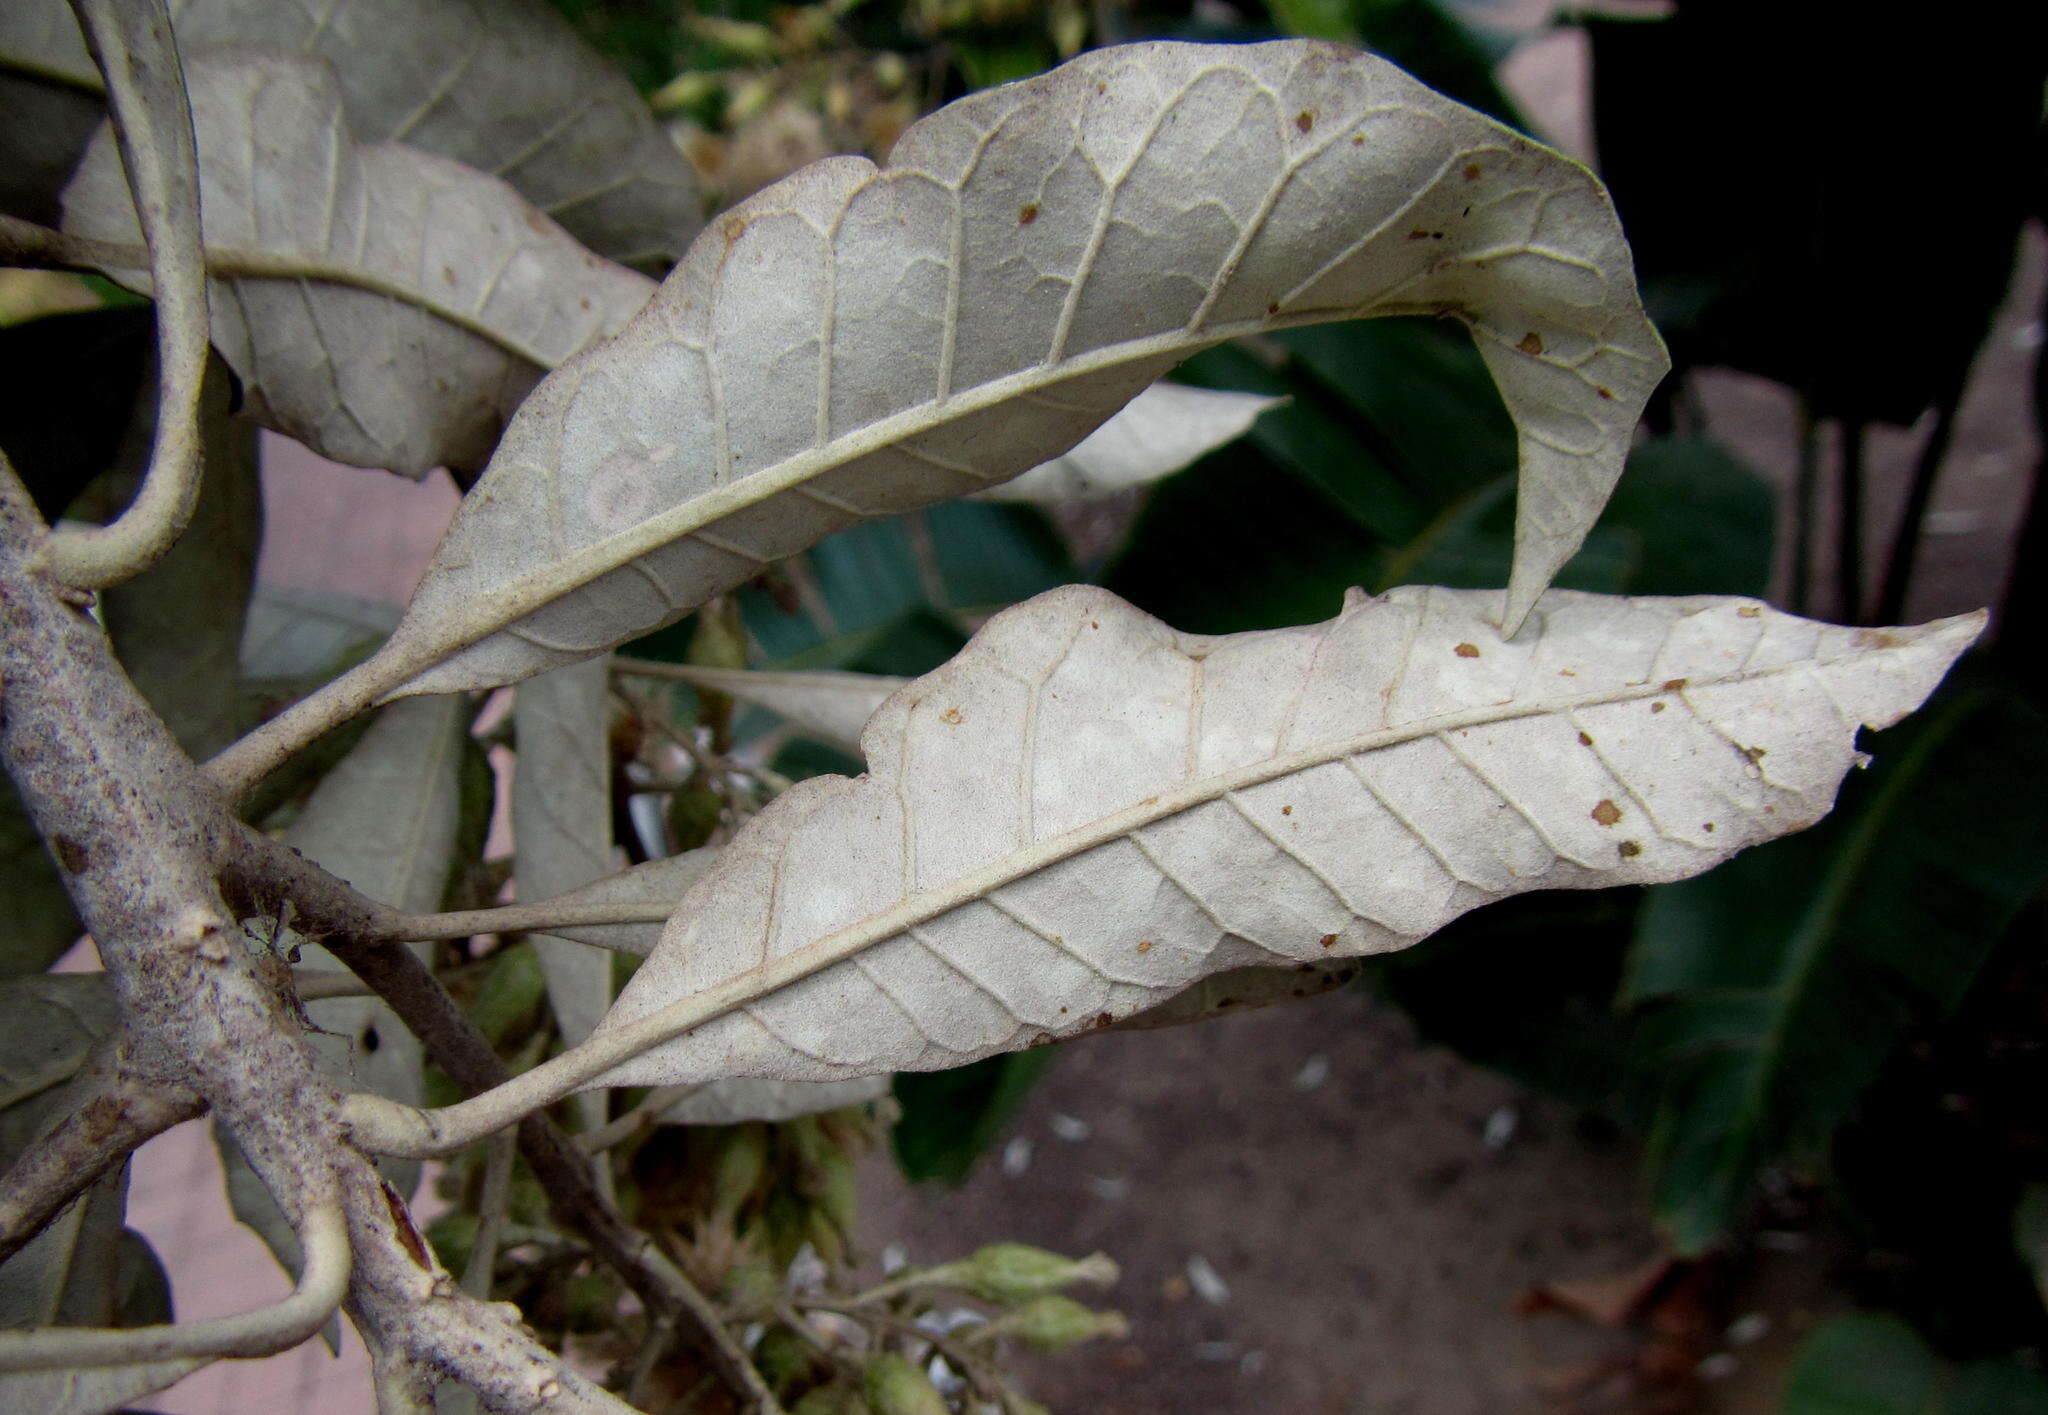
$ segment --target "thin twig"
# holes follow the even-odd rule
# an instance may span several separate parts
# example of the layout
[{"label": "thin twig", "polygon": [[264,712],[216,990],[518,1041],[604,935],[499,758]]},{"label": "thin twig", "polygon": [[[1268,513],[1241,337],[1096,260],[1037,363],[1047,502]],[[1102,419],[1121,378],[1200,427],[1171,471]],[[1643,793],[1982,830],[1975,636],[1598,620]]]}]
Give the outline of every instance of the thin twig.
[{"label": "thin twig", "polygon": [[1837,566],[1837,590],[1839,621],[1846,624],[1863,624],[1864,566],[1865,451],[1867,424],[1859,419],[1846,419],[1841,423],[1839,540]]},{"label": "thin twig", "polygon": [[336,1312],[347,1289],[350,1271],[350,1238],[339,1206],[309,1209],[298,1229],[305,1262],[293,1294],[277,1304],[238,1316],[186,1324],[103,1329],[60,1327],[25,1332],[0,1331],[0,1372],[107,1366],[192,1357],[260,1357],[286,1350],[311,1336]]},{"label": "thin twig", "polygon": [[517,1141],[511,1132],[503,1132],[488,1141],[478,1209],[479,1222],[461,1281],[464,1290],[473,1296],[488,1299],[492,1288],[501,1233],[505,1224],[511,1196],[511,1181]]},{"label": "thin twig", "polygon": [[13,1255],[83,1190],[148,1139],[202,1112],[201,1101],[192,1091],[115,1067],[108,1066],[91,1096],[47,1134],[28,1147],[0,1180],[0,1261]]},{"label": "thin twig", "polygon": [[109,525],[55,529],[42,548],[43,564],[61,582],[83,589],[100,589],[131,577],[158,561],[185,529],[198,499],[201,446],[198,415],[210,335],[205,264],[202,247],[198,163],[189,102],[164,0],[71,0],[89,49],[106,82],[111,119],[144,241],[156,308],[159,398],[149,465],[132,503]]},{"label": "thin twig", "polygon": [[1960,376],[1936,400],[1933,426],[1916,462],[1905,505],[1893,539],[1884,579],[1873,618],[1879,624],[1901,623],[1912,584],[1928,510],[1949,448],[1967,376],[1967,364]]},{"label": "thin twig", "polygon": [[633,1108],[603,1125],[581,1133],[574,1138],[585,1154],[597,1155],[657,1124],[665,1113],[676,1104],[704,1088],[700,1084],[684,1084],[654,1088]]}]

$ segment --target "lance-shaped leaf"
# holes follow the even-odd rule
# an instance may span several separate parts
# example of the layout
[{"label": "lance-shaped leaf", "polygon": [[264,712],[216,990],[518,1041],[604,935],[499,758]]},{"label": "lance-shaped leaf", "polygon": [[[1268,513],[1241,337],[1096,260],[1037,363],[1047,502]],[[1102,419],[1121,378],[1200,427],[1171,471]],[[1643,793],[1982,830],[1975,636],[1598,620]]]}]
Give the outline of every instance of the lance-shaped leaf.
[{"label": "lance-shaped leaf", "polygon": [[[358,143],[344,114],[341,84],[324,60],[229,49],[193,54],[186,66],[201,163],[201,197],[214,343],[244,381],[248,414],[338,460],[421,475],[439,464],[481,465],[507,419],[546,369],[627,321],[654,289],[648,278],[593,256],[502,181],[414,148]],[[118,154],[105,132],[95,138],[65,194],[65,227],[78,234],[130,245],[140,239]],[[108,269],[126,283],[147,287],[144,271]]]},{"label": "lance-shaped leaf", "polygon": [[658,673],[766,709],[820,740],[858,753],[861,730],[877,708],[908,680],[891,676],[832,671],[783,671],[731,669],[661,664]]},{"label": "lance-shaped leaf", "polygon": [[[516,757],[512,799],[516,884],[523,897],[544,898],[569,891],[612,873],[612,771],[608,676],[604,662],[591,659],[522,683],[515,700]],[[574,1045],[592,1031],[611,1004],[613,961],[605,952],[564,938],[539,935],[534,940],[554,1017],[565,1045]],[[585,1127],[601,1124],[605,1117],[602,1097],[581,1097]]]},{"label": "lance-shaped leaf", "polygon": [[[613,260],[664,266],[679,256],[702,223],[701,204],[691,168],[629,84],[542,0],[343,0],[315,5],[277,3],[273,0],[172,0],[176,32],[182,50],[232,44],[325,58],[339,71],[353,127],[365,142],[402,142],[502,178],[584,244]],[[101,84],[64,0],[10,0],[0,8],[0,70],[87,96]]]},{"label": "lance-shaped leaf", "polygon": [[1638,412],[1668,361],[1635,296],[1626,247],[1603,189],[1583,168],[1431,92],[1383,61],[1323,43],[1288,41],[1247,47],[1147,44],[1094,51],[1044,76],[962,99],[908,129],[883,169],[853,156],[813,164],[719,217],[626,331],[545,380],[523,407],[444,541],[384,662],[355,682],[357,691],[444,691],[502,683],[593,653],[662,624],[855,520],[921,507],[997,484],[1066,451],[1183,357],[1231,337],[1315,322],[1420,312],[1458,317],[1470,326],[1521,430],[1522,510],[1507,619],[1517,621],[1593,520],[1619,470]]},{"label": "lance-shaped leaf", "polygon": [[825,1082],[780,1081],[746,1078],[716,1082],[701,1087],[662,1112],[662,1123],[685,1125],[727,1125],[753,1121],[777,1122],[878,1100],[889,1093],[891,1078],[886,1075]]},{"label": "lance-shaped leaf", "polygon": [[1886,632],[1819,625],[1735,598],[1630,599],[1552,591],[1516,639],[1499,635],[1499,592],[1410,589],[1350,601],[1338,619],[1312,627],[1213,637],[1180,634],[1100,589],[1070,586],[997,615],[954,661],[891,697],[863,735],[869,775],[803,781],[750,821],[691,892],[597,1036],[710,988],[764,995],[612,1070],[605,1084],[681,1083],[744,1075],[810,1080],[943,1066],[1119,1022],[1224,969],[1320,962],[1405,947],[1477,905],[1529,889],[1652,883],[1698,874],[1746,846],[1819,819],[1857,756],[1855,733],[1911,712],[1982,626],[1982,615]]},{"label": "lance-shaped leaf", "polygon": [[717,849],[707,847],[632,867],[546,901],[550,905],[578,908],[616,907],[621,913],[643,914],[639,921],[614,924],[571,924],[552,927],[552,934],[594,946],[644,956],[652,952],[659,940],[663,922],[672,913],[690,886],[703,875],[717,855]]},{"label": "lance-shaped leaf", "polygon": [[1260,413],[1286,402],[1285,398],[1198,388],[1163,381],[1148,388],[1071,450],[979,495],[988,500],[1052,504],[1103,497],[1143,487],[1183,469],[1201,457],[1247,432]]}]

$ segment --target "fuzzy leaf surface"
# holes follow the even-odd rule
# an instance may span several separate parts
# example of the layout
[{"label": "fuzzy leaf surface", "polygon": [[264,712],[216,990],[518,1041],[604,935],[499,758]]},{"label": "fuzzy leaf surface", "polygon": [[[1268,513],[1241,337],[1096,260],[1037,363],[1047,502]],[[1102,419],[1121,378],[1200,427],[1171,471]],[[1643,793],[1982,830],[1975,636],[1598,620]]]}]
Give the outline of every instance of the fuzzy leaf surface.
[{"label": "fuzzy leaf surface", "polygon": [[[209,281],[213,341],[244,382],[249,415],[337,460],[420,476],[438,465],[481,466],[513,411],[546,370],[627,321],[655,288],[648,278],[594,256],[501,180],[415,148],[359,143],[345,115],[342,84],[321,58],[219,49],[191,54],[185,65],[200,156],[202,219],[210,263],[257,257],[265,277],[216,276]],[[108,131],[96,136],[65,194],[65,226],[77,234],[130,245],[140,240],[122,166]],[[126,283],[147,287],[146,271],[108,270]]]},{"label": "fuzzy leaf surface", "polygon": [[1185,468],[1199,458],[1247,432],[1260,414],[1286,401],[1281,398],[1160,382],[1144,390],[1118,413],[1066,453],[980,495],[985,499],[1049,505],[1104,497],[1143,487]]},{"label": "fuzzy leaf surface", "polygon": [[[663,266],[680,255],[703,222],[693,171],[626,80],[541,0],[174,0],[171,6],[178,42],[187,55],[202,47],[234,44],[326,59],[340,74],[352,126],[364,142],[401,142],[502,178],[585,245],[613,260]],[[11,0],[0,8],[0,69],[87,95],[101,85],[65,0]]]},{"label": "fuzzy leaf surface", "polygon": [[1885,726],[1916,708],[1983,624],[1980,615],[1889,631],[1834,628],[1733,598],[1636,599],[1552,591],[1516,639],[1501,638],[1499,592],[1406,588],[1373,600],[1357,594],[1324,625],[1214,637],[1180,634],[1101,589],[1069,586],[995,616],[952,662],[893,695],[864,732],[867,776],[811,778],[780,797],[736,835],[689,894],[598,1034],[714,988],[763,994],[608,1072],[603,1084],[683,1083],[744,1075],[807,1081],[939,1067],[1118,1023],[1225,969],[1309,965],[1405,947],[1476,906],[1526,890],[1661,882],[1698,874],[1751,844],[1809,826],[1830,808],[1863,726]]},{"label": "fuzzy leaf surface", "polygon": [[1517,621],[1599,512],[1666,355],[1635,296],[1626,246],[1605,193],[1583,168],[1428,90],[1382,60],[1318,42],[1286,41],[1245,47],[1153,43],[1097,50],[1043,76],[959,100],[908,129],[883,169],[853,156],[813,163],[719,217],[626,331],[546,378],[521,410],[441,546],[382,667],[384,691],[446,691],[501,684],[593,653],[659,626],[847,525],[987,489],[1067,451],[1183,357],[1232,337],[1312,323],[1398,314],[1442,314],[1467,322],[1519,428],[1523,495],[1507,618]]}]

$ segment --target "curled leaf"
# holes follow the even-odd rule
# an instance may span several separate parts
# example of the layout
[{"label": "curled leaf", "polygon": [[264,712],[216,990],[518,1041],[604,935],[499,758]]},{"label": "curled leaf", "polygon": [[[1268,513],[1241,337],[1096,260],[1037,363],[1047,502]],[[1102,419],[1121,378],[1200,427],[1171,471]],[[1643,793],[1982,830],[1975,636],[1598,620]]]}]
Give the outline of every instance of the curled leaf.
[{"label": "curled leaf", "polygon": [[1187,354],[1236,336],[1324,321],[1422,312],[1468,323],[1521,431],[1522,507],[1506,620],[1513,626],[1590,526],[1619,471],[1638,413],[1668,361],[1635,296],[1626,247],[1605,194],[1585,169],[1430,91],[1380,59],[1316,42],[1242,46],[1144,44],[1094,51],[1044,76],[963,98],[907,130],[884,169],[852,156],[811,165],[719,217],[626,331],[545,380],[524,405],[442,545],[392,646],[358,691],[448,691],[503,683],[588,655],[663,624],[844,526],[992,487],[1068,450]]}]

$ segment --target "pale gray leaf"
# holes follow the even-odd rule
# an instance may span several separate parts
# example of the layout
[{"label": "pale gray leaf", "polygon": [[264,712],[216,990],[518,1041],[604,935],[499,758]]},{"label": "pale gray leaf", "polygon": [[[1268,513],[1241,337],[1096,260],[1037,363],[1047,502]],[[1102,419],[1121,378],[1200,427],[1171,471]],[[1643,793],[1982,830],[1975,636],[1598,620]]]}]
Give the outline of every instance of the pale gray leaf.
[{"label": "pale gray leaf", "polygon": [[886,1075],[825,1082],[780,1081],[750,1078],[713,1082],[700,1087],[662,1112],[661,1123],[681,1125],[730,1125],[753,1121],[777,1122],[879,1100],[890,1093],[891,1077]]},{"label": "pale gray leaf", "polygon": [[1284,398],[1159,382],[1144,390],[1119,412],[1066,453],[978,495],[981,499],[1050,505],[1099,498],[1143,487],[1190,466],[1194,461],[1243,435],[1262,412],[1286,402]]},{"label": "pale gray leaf", "polygon": [[158,1390],[166,1388],[189,1373],[210,1363],[201,1359],[182,1359],[123,1366],[61,1371],[0,1373],[0,1408],[46,1415],[109,1415]]},{"label": "pale gray leaf", "polygon": [[0,897],[7,901],[5,933],[0,935],[0,977],[40,975],[78,939],[83,928],[46,846],[28,816],[11,779],[0,773]]},{"label": "pale gray leaf", "polygon": [[[680,255],[703,221],[692,168],[625,79],[542,0],[180,0],[172,5],[179,42],[188,53],[203,46],[239,44],[324,58],[340,73],[352,127],[365,142],[401,142],[502,178],[584,244],[613,260],[662,267]],[[9,0],[0,9],[0,65],[90,94],[100,84],[64,0]]]},{"label": "pale gray leaf", "polygon": [[32,1108],[23,1104],[68,1083],[85,1063],[95,1045],[112,1033],[119,1016],[104,974],[84,973],[19,977],[0,982],[0,1015],[7,1018],[7,1026],[0,1030],[0,1172],[4,1170],[55,1116],[47,1107]]},{"label": "pale gray leaf", "polygon": [[887,697],[910,680],[902,678],[837,671],[786,671],[725,669],[685,665],[664,665],[662,674],[770,711],[813,737],[857,754],[861,730]]},{"label": "pale gray leaf", "polygon": [[632,867],[557,897],[549,902],[569,906],[640,906],[648,912],[646,921],[619,924],[575,925],[555,928],[556,935],[600,948],[643,955],[651,953],[659,940],[663,925],[690,886],[708,869],[718,853],[715,848],[707,847]]},{"label": "pale gray leaf", "polygon": [[1200,979],[1174,997],[1113,1024],[1114,1030],[1144,1030],[1180,1025],[1324,994],[1358,977],[1359,965],[1350,960],[1338,962],[1308,962],[1277,966],[1253,966],[1231,969]]},{"label": "pale gray leaf", "polygon": [[7,117],[0,125],[0,210],[38,223],[53,224],[59,215],[58,195],[104,113],[101,76],[93,63],[66,0],[10,0],[0,6],[0,113]]},{"label": "pale gray leaf", "polygon": [[[202,206],[215,344],[245,383],[247,414],[335,459],[419,476],[439,465],[480,466],[507,419],[544,371],[625,322],[654,289],[648,278],[592,255],[504,182],[450,160],[404,146],[360,144],[349,128],[338,77],[322,59],[223,49],[188,53],[187,76],[201,160]],[[77,234],[133,245],[139,238],[118,155],[104,132],[95,138],[65,194],[65,226]],[[109,270],[125,282],[147,288],[140,271]]]},{"label": "pale gray leaf", "polygon": [[[237,695],[241,648],[262,534],[263,515],[254,426],[230,415],[231,381],[224,366],[210,362],[198,418],[202,443],[202,479],[193,517],[172,549],[150,569],[106,590],[101,596],[102,618],[124,669],[191,756],[203,760],[241,735]],[[124,444],[123,461],[132,470],[124,479],[132,492],[153,435],[155,397],[153,383]]]},{"label": "pale gray leaf", "polygon": [[[286,1217],[275,1198],[223,1125],[209,1126],[222,1166],[226,1196],[233,1216],[259,1236],[296,1284],[303,1270],[303,1250],[296,1230]],[[381,1161],[378,1168],[408,1195],[416,1182],[418,1166]],[[340,1354],[340,1329],[338,1316],[323,1324],[320,1335],[333,1354]]]},{"label": "pale gray leaf", "polygon": [[1583,168],[1426,89],[1385,61],[1314,41],[1240,46],[1142,44],[1090,52],[1049,74],[961,99],[908,129],[883,170],[852,156],[815,163],[719,217],[626,331],[545,380],[523,406],[445,539],[374,679],[386,691],[440,691],[499,684],[586,656],[664,623],[857,520],[915,509],[995,485],[1068,450],[1183,357],[1228,338],[1316,322],[1398,314],[1440,314],[1467,322],[1520,430],[1522,501],[1507,619],[1513,625],[1585,534],[1619,473],[1639,411],[1669,362],[1636,298],[1627,250],[1605,192]]},{"label": "pale gray leaf", "polygon": [[389,634],[400,618],[399,608],[388,603],[335,592],[265,584],[257,588],[248,610],[240,651],[241,675],[250,680],[297,680],[332,674],[338,662],[355,653],[368,653]]},{"label": "pale gray leaf", "polygon": [[1501,593],[1404,588],[1374,600],[1355,594],[1337,620],[1309,627],[1214,637],[1180,634],[1100,589],[1068,586],[996,615],[952,662],[891,697],[863,734],[868,775],[803,781],[746,824],[692,890],[597,1035],[714,988],[779,987],[607,1073],[602,1084],[683,1084],[742,1075],[813,1081],[945,1066],[1122,1021],[1225,969],[1313,963],[1404,948],[1475,906],[1527,890],[1665,882],[1699,873],[1749,845],[1808,826],[1830,808],[1863,726],[1887,726],[1916,707],[1982,627],[1982,614],[1890,631],[1823,626],[1736,598],[1632,599],[1551,591],[1515,639],[1500,636]]},{"label": "pale gray leaf", "polygon": [[[523,682],[514,699],[516,755],[512,793],[516,885],[522,900],[559,896],[613,873],[609,680],[605,663],[593,659]],[[611,1003],[613,959],[603,950],[545,934],[534,936],[551,1005],[564,1042],[572,1045],[590,1034]]]}]

